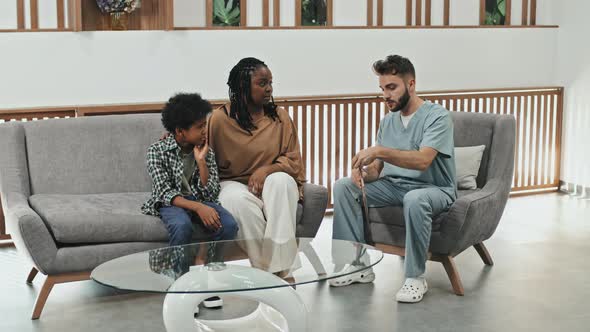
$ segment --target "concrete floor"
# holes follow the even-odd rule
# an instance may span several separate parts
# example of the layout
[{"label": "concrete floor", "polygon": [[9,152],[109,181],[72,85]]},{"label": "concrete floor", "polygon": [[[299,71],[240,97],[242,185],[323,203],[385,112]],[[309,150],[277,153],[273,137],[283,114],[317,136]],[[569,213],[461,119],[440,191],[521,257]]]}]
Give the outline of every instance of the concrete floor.
[{"label": "concrete floor", "polygon": [[[510,199],[502,221],[496,233],[486,244],[495,263],[493,267],[485,267],[474,249],[468,250],[457,257],[456,262],[462,278],[466,294],[462,297],[455,296],[441,264],[428,262],[427,273],[430,289],[423,302],[416,304],[398,304],[393,297],[403,281],[402,260],[398,257],[387,255],[375,269],[377,278],[374,284],[358,285],[334,289],[323,283],[298,286],[297,290],[310,311],[311,331],[580,331],[590,331],[590,277],[590,260],[586,257],[590,249],[590,202],[576,199],[562,194],[548,194]],[[31,321],[30,316],[36,295],[42,284],[44,276],[38,276],[32,286],[26,285],[25,279],[30,267],[23,263],[14,248],[0,248],[0,331],[81,331],[88,332],[101,331],[165,331],[161,315],[163,295],[119,293],[90,281],[54,286],[40,321]],[[232,315],[252,309],[251,303],[227,301],[225,313]],[[331,234],[331,218],[326,218],[317,236],[328,239]],[[221,313],[205,311],[204,315],[216,316]]]}]

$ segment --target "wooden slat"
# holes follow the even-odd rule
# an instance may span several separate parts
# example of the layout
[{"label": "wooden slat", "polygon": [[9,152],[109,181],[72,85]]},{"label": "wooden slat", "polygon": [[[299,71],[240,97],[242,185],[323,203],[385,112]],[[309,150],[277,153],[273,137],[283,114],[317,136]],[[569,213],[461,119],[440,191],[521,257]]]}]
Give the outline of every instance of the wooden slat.
[{"label": "wooden slat", "polygon": [[295,26],[300,27],[302,26],[302,0],[296,0],[295,5]]},{"label": "wooden slat", "polygon": [[556,169],[554,177],[554,183],[559,183],[560,178],[561,162],[561,154],[562,132],[563,106],[563,100],[564,92],[561,88],[557,97],[558,98],[557,105],[556,123],[555,148],[555,153],[556,161],[555,165]]},{"label": "wooden slat", "polygon": [[524,26],[528,25],[528,0],[522,0],[522,25]]},{"label": "wooden slat", "polygon": [[550,183],[553,176],[550,172],[551,168],[551,158],[553,157],[554,149],[553,147],[554,141],[553,126],[554,128],[554,115],[556,112],[553,106],[553,101],[554,95],[547,95],[547,104],[546,108],[548,112],[547,121],[548,119],[548,124],[547,128],[548,138],[547,148],[548,158],[547,163],[545,167],[547,171],[548,175],[548,180]]},{"label": "wooden slat", "polygon": [[26,0],[17,0],[17,28],[20,29],[25,29],[25,10],[24,1]]},{"label": "wooden slat", "polygon": [[[307,133],[308,129],[307,122],[307,116],[308,112],[306,106],[301,106],[301,122],[302,122],[301,126],[302,138],[301,136],[302,144],[302,156],[304,163],[305,167],[308,171],[309,174],[310,167],[308,161],[308,159],[313,159],[313,156],[312,158],[308,158],[308,154]],[[312,182],[312,179],[308,177],[308,181]],[[294,106],[297,107],[299,106]]]},{"label": "wooden slat", "polygon": [[[316,138],[315,140],[316,126],[316,116],[317,112],[316,105],[312,105],[311,108],[311,112],[310,117],[311,115],[310,131],[311,135],[310,136],[310,148],[309,152],[310,160],[313,161],[317,161],[315,155],[315,146]],[[310,165],[310,175],[311,183],[316,183],[315,180],[315,166],[312,162]]]},{"label": "wooden slat", "polygon": [[547,148],[546,144],[548,133],[547,113],[548,113],[546,93],[539,96],[539,100],[538,105],[540,105],[541,112],[538,113],[541,119],[541,123],[539,132],[542,134],[538,136],[538,152],[537,156],[538,164],[537,178],[538,184],[546,184],[545,175],[545,161],[547,154]]},{"label": "wooden slat", "polygon": [[174,0],[166,0],[165,17],[165,21],[163,25],[165,30],[173,30],[174,28]]},{"label": "wooden slat", "polygon": [[357,152],[365,148],[365,132],[366,128],[365,123],[365,117],[367,110],[367,106],[369,106],[365,103],[360,104],[361,108],[359,116],[360,116],[360,137],[359,146],[357,150]]},{"label": "wooden slat", "polygon": [[367,26],[373,26],[373,0],[367,0]]},{"label": "wooden slat", "polygon": [[377,14],[376,12],[377,18],[377,26],[379,27],[383,27],[384,14],[383,11],[383,0],[377,0]]},{"label": "wooden slat", "polygon": [[529,97],[525,97],[524,101],[527,123],[526,121],[526,126],[527,130],[526,131],[528,138],[529,144],[528,148],[529,152],[528,159],[529,163],[527,169],[528,173],[527,180],[527,186],[533,186],[532,177],[534,164],[533,157],[533,126],[535,125],[533,122],[534,118],[533,117],[533,110],[531,106],[529,101]]},{"label": "wooden slat", "polygon": [[39,13],[38,0],[30,0],[30,8],[29,6],[30,13],[31,25],[31,29],[38,29],[39,27],[39,16],[38,18]]},{"label": "wooden slat", "polygon": [[317,128],[319,144],[318,145],[319,149],[318,156],[318,183],[325,186],[324,179],[324,170],[326,163],[324,157],[324,150],[326,139],[326,134],[324,130],[324,119],[326,111],[325,109],[325,105],[318,105],[317,110],[319,123]]},{"label": "wooden slat", "polygon": [[270,5],[269,0],[262,0],[262,25],[266,27],[270,26],[269,25],[270,7]]},{"label": "wooden slat", "polygon": [[541,151],[540,147],[541,143],[541,139],[543,135],[541,124],[542,123],[541,119],[542,115],[541,104],[541,96],[537,96],[534,100],[533,98],[534,103],[536,119],[535,134],[535,163],[534,161],[535,170],[533,174],[533,180],[532,184],[535,185],[541,184],[539,182],[539,176],[540,170],[539,168],[541,164]]},{"label": "wooden slat", "polygon": [[[327,136],[327,164],[326,168],[327,178],[327,182],[326,186],[328,190],[329,199],[328,202],[332,202],[331,196],[332,192],[332,169],[333,171],[332,158],[333,145],[332,134],[333,122],[332,113],[333,115],[332,108],[332,104],[324,105],[324,107],[327,107],[327,131],[328,129]],[[320,141],[320,146],[324,145]]]},{"label": "wooden slat", "polygon": [[506,26],[510,26],[511,24],[512,13],[511,12],[512,4],[512,0],[505,0],[506,7],[505,18],[505,24]]},{"label": "wooden slat", "polygon": [[444,0],[444,16],[443,20],[444,22],[444,26],[450,26],[450,0]]},{"label": "wooden slat", "polygon": [[65,5],[64,0],[56,0],[57,14],[57,25],[58,29],[62,29],[65,28]]},{"label": "wooden slat", "polygon": [[521,176],[521,170],[519,166],[520,160],[519,155],[521,143],[520,145],[520,125],[522,117],[522,113],[520,107],[520,97],[512,97],[514,102],[512,106],[514,110],[513,113],[516,119],[516,129],[515,153],[514,164],[515,162],[514,169],[514,187],[518,187]]},{"label": "wooden slat", "polygon": [[415,19],[415,25],[417,26],[421,26],[422,24],[422,19],[421,21],[422,15],[422,0],[416,0],[416,4]]},{"label": "wooden slat", "polygon": [[340,132],[341,127],[340,122],[341,124],[341,114],[343,110],[344,105],[340,103],[336,104],[335,125],[335,166],[334,173],[335,171],[334,177],[336,181],[340,178],[341,168],[340,158],[341,154],[341,130]]},{"label": "wooden slat", "polygon": [[[5,216],[4,215],[1,201],[0,202],[0,236],[5,236],[6,234]],[[1,199],[1,197],[0,196],[0,201]]]},{"label": "wooden slat", "polygon": [[82,31],[82,13],[81,4],[80,0],[68,0],[68,28],[74,31]]},{"label": "wooden slat", "polygon": [[406,0],[406,26],[412,26],[412,0]]},{"label": "wooden slat", "polygon": [[247,26],[247,0],[240,0],[240,26],[243,27]]},{"label": "wooden slat", "polygon": [[333,26],[333,0],[327,0],[327,19],[326,26],[331,27]]},{"label": "wooden slat", "polygon": [[206,27],[212,27],[213,25],[213,0],[206,0]]},{"label": "wooden slat", "polygon": [[534,26],[535,24],[536,26],[536,20],[537,4],[537,0],[529,0],[531,1],[530,6],[530,25]]},{"label": "wooden slat", "polygon": [[344,129],[343,133],[344,137],[343,163],[343,176],[346,177],[350,174],[348,167],[349,162],[351,158],[349,151],[349,141],[353,135],[349,131],[349,114],[351,113],[351,109],[352,105],[350,104],[344,104],[344,115],[343,119],[344,125]]},{"label": "wooden slat", "polygon": [[485,19],[486,15],[485,4],[486,0],[480,0],[479,13],[479,22],[480,26],[486,25],[485,24]]},{"label": "wooden slat", "polygon": [[280,0],[273,0],[273,26],[275,27],[279,27],[280,25]]},{"label": "wooden slat", "polygon": [[372,146],[375,144],[374,140],[375,134],[374,136],[373,124],[374,104],[375,103],[369,103],[368,106],[367,110],[368,116],[367,121],[368,133],[367,142],[367,146]]},{"label": "wooden slat", "polygon": [[425,0],[425,24],[426,26],[430,26],[431,24],[431,14],[432,16],[431,9],[431,0]]}]

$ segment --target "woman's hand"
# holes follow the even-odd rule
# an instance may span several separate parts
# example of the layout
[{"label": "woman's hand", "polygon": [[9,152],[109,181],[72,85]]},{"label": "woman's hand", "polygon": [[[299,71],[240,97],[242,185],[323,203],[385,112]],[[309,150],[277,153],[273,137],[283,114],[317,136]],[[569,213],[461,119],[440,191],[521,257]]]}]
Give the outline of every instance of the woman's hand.
[{"label": "woman's hand", "polygon": [[251,193],[259,197],[262,195],[263,188],[266,177],[269,175],[267,171],[264,167],[260,167],[262,168],[259,168],[250,176],[248,184],[248,188]]}]

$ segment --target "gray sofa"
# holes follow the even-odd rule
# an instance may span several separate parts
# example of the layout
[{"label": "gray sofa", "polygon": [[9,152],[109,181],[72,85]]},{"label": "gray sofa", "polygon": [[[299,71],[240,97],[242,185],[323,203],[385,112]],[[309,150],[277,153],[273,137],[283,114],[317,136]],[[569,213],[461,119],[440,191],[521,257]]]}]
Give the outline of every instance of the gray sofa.
[{"label": "gray sofa", "polygon": [[[38,296],[32,318],[37,319],[54,284],[88,279],[90,271],[99,264],[123,255],[165,246],[168,240],[167,232],[159,218],[141,214],[140,206],[148,197],[151,185],[145,166],[146,148],[163,133],[159,114],[141,114],[137,115],[120,115],[5,123],[0,126],[0,195],[8,232],[12,237],[18,251],[25,256],[33,267],[27,280],[31,282],[38,271],[48,276]],[[327,203],[327,189],[313,184],[304,184],[305,203],[297,211],[297,235],[301,237],[315,237],[323,217]],[[204,240],[203,234],[196,233],[195,240]]]},{"label": "gray sofa", "polygon": [[[464,295],[464,290],[453,258],[469,247],[474,246],[485,264],[492,266],[493,262],[483,242],[491,237],[497,227],[502,215],[510,192],[514,167],[515,135],[515,118],[510,115],[501,115],[459,112],[452,112],[455,147],[486,145],[476,180],[478,190],[458,190],[458,198],[447,212],[435,217],[433,221],[430,245],[431,260],[443,263],[456,295]],[[402,207],[369,208],[369,221],[375,245],[385,252],[404,256],[405,242],[405,224]]]}]

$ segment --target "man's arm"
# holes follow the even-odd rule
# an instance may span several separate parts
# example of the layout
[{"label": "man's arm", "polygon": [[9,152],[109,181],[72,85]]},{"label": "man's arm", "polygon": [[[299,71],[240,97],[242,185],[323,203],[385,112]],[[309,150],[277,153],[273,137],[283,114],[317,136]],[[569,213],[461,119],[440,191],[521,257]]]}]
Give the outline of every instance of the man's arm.
[{"label": "man's arm", "polygon": [[374,176],[374,172],[378,169],[377,177],[383,167],[383,161],[403,168],[424,171],[428,168],[438,153],[437,150],[430,147],[423,147],[416,151],[411,151],[401,150],[379,146],[375,146],[359,151],[352,160],[352,164],[353,169],[360,167],[358,166],[372,165],[377,160],[381,160],[381,167],[373,166],[373,172],[372,176]]}]

